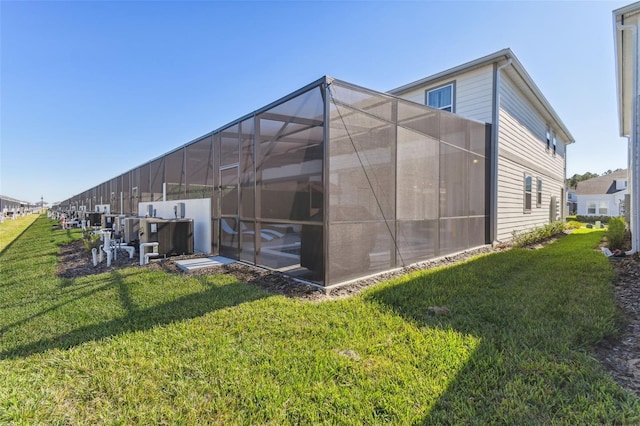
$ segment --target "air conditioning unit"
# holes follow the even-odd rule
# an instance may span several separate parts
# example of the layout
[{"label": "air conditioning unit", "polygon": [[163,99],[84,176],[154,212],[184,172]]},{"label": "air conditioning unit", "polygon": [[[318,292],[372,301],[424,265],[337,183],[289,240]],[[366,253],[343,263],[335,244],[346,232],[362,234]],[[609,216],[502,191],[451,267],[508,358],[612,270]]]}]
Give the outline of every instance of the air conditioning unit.
[{"label": "air conditioning unit", "polygon": [[89,224],[89,226],[101,227],[102,225],[102,219],[103,213],[98,213],[95,212],[91,213],[86,213],[85,216],[85,220],[88,220]]},{"label": "air conditioning unit", "polygon": [[114,225],[115,219],[118,215],[110,214],[103,214],[101,218],[101,225],[102,229],[113,229]]},{"label": "air conditioning unit", "polygon": [[140,218],[140,243],[159,242],[158,253],[162,256],[193,254],[194,250],[194,227],[192,219],[176,219]]},{"label": "air conditioning unit", "polygon": [[134,217],[127,217],[122,219],[122,224],[124,232],[124,242],[127,244],[138,241],[139,237],[140,222],[140,218]]}]

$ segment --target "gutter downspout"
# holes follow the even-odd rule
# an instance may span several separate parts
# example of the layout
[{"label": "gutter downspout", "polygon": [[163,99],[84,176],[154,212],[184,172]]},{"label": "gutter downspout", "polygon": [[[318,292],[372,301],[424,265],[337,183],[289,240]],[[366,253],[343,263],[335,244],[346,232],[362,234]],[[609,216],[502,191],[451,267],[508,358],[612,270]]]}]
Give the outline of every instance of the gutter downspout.
[{"label": "gutter downspout", "polygon": [[489,232],[492,243],[497,242],[498,218],[498,146],[499,132],[500,90],[501,70],[513,63],[510,57],[507,62],[495,68],[494,83],[494,94],[493,92],[494,105],[491,141],[491,209],[490,227]]},{"label": "gutter downspout", "polygon": [[630,255],[638,252],[640,243],[640,227],[638,221],[640,204],[638,198],[638,191],[640,188],[640,177],[638,147],[639,137],[638,124],[639,124],[638,115],[638,29],[637,25],[625,24],[617,24],[616,27],[621,33],[627,29],[632,30],[633,51],[632,68],[632,114],[631,131],[629,136],[630,146],[629,159],[631,174],[631,186],[630,190],[631,200],[630,224],[632,248],[625,254]]}]

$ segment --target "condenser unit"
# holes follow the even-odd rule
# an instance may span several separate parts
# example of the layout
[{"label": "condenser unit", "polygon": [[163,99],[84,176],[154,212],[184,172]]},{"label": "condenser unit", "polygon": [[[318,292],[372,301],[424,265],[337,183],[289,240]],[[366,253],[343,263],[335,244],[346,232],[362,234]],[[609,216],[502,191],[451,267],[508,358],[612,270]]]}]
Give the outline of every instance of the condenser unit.
[{"label": "condenser unit", "polygon": [[139,240],[139,236],[140,222],[140,218],[134,217],[127,217],[122,219],[122,223],[124,234],[124,241],[126,244],[130,244]]},{"label": "condenser unit", "polygon": [[182,255],[194,253],[194,244],[193,219],[174,219],[140,218],[140,243],[159,242],[158,252],[161,256]]},{"label": "condenser unit", "polygon": [[87,220],[89,224],[89,226],[94,227],[101,227],[102,225],[102,219],[103,213],[91,212],[93,213],[86,213],[85,216],[85,220]]},{"label": "condenser unit", "polygon": [[113,229],[115,232],[116,219],[121,215],[111,214],[102,214],[101,221],[101,227],[104,229]]}]

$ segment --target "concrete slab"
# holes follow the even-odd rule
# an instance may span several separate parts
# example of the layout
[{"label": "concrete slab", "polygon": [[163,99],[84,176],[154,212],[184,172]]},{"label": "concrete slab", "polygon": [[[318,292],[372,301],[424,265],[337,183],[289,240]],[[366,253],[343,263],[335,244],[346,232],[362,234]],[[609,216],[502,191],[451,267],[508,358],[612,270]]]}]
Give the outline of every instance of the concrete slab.
[{"label": "concrete slab", "polygon": [[236,260],[220,256],[216,256],[212,257],[195,259],[190,259],[177,261],[176,264],[182,271],[188,272],[199,269],[223,265],[236,262]]}]

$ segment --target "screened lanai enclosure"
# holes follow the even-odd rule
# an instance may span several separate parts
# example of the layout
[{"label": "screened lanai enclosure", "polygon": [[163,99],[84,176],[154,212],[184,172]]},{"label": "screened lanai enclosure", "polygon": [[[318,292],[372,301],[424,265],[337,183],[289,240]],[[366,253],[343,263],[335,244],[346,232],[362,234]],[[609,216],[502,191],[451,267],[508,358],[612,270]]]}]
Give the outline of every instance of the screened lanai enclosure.
[{"label": "screened lanai enclosure", "polygon": [[92,211],[97,205],[110,205],[110,212],[142,217],[152,212],[145,207],[150,203],[175,203],[181,200],[205,200],[206,214],[187,211],[186,216],[206,217],[206,226],[196,227],[196,239],[208,233],[203,253],[220,255],[276,270],[328,287],[387,270],[485,244],[488,234],[489,154],[489,125],[325,77],[267,106],[160,157],[61,203],[66,209]]}]

